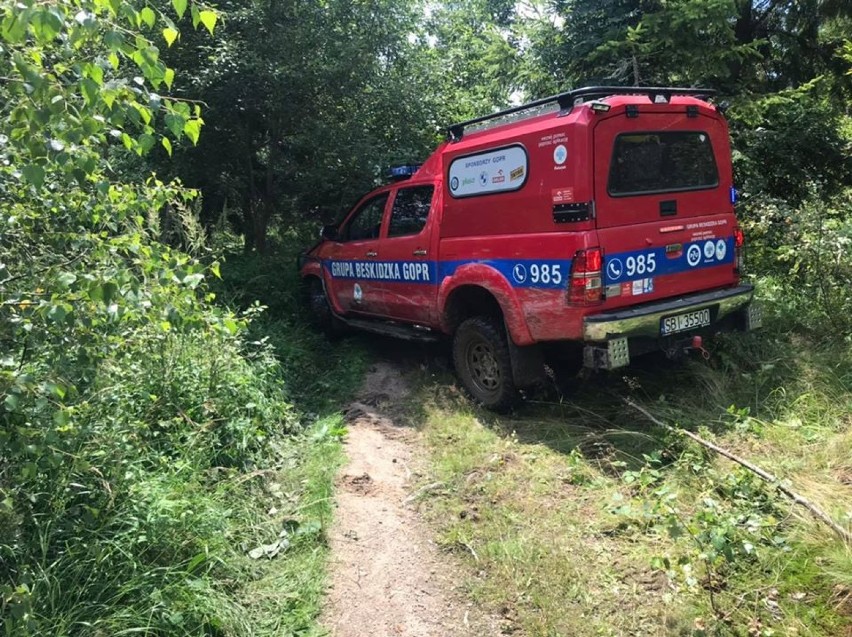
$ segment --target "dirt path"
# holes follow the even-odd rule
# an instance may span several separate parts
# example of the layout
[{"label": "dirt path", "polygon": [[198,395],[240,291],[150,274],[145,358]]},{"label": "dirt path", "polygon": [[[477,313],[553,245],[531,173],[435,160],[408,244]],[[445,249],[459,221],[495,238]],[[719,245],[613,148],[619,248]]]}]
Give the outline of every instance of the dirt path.
[{"label": "dirt path", "polygon": [[485,616],[454,591],[454,567],[449,557],[440,553],[431,538],[431,533],[419,519],[411,498],[412,463],[416,462],[417,432],[394,422],[383,407],[405,398],[408,391],[400,370],[387,363],[377,363],[369,373],[358,398],[348,411],[349,431],[345,445],[349,461],[338,477],[338,507],[330,535],[332,551],[331,586],[322,622],[333,637],[438,637],[470,635],[500,635],[499,622]]}]

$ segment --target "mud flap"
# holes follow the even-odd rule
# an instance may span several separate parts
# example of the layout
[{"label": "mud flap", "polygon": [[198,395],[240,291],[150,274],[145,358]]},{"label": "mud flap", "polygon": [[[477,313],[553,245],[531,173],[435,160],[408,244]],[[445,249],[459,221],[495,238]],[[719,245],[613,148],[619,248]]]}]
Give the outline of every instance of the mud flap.
[{"label": "mud flap", "polygon": [[545,363],[542,349],[540,345],[518,346],[513,343],[507,331],[507,338],[514,382],[516,387],[523,389],[528,388],[546,379],[545,368]]}]

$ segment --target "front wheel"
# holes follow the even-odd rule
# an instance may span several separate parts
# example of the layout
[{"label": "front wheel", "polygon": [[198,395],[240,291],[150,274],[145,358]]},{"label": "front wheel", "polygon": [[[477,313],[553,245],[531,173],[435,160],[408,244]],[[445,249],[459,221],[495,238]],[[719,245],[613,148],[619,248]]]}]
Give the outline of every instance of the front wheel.
[{"label": "front wheel", "polygon": [[517,392],[513,379],[510,355],[504,332],[496,322],[482,317],[475,317],[465,321],[458,327],[453,340],[453,359],[456,371],[463,385],[476,401],[492,411],[507,412],[517,400]]},{"label": "front wheel", "polygon": [[303,284],[303,301],[312,324],[330,337],[339,336],[343,330],[339,320],[334,315],[328,302],[323,284],[318,278],[312,277]]}]

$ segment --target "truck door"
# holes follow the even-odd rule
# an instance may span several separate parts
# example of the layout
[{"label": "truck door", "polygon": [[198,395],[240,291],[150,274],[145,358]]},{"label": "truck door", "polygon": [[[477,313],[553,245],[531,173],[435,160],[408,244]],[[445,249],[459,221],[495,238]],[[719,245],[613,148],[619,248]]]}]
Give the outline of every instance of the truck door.
[{"label": "truck door", "polygon": [[735,221],[730,195],[732,180],[727,128],[720,116],[693,112],[684,105],[649,104],[641,107],[629,118],[621,108],[601,119],[594,128],[594,183],[596,224],[604,256],[603,273],[607,308],[622,306],[736,284],[734,235]]},{"label": "truck door", "polygon": [[381,312],[381,271],[377,268],[379,241],[385,210],[390,194],[386,192],[364,201],[346,220],[338,232],[338,238],[331,252],[329,261],[326,265],[326,285],[342,310],[346,313],[376,314]]},{"label": "truck door", "polygon": [[431,229],[434,225],[432,212],[437,206],[433,205],[436,188],[431,184],[399,187],[395,192],[391,206],[386,235],[380,241],[381,260],[389,260],[393,265],[393,277],[385,279],[382,283],[384,290],[383,298],[388,316],[394,319],[428,325],[432,323],[433,312],[437,291],[435,254],[431,254],[433,245]]}]

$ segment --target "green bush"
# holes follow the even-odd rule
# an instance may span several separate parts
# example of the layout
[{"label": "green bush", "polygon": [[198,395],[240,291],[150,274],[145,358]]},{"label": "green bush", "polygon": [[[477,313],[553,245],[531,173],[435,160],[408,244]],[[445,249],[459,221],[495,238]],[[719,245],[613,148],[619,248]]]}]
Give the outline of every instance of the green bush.
[{"label": "green bush", "polygon": [[815,186],[808,197],[798,206],[782,201],[766,198],[749,202],[742,216],[748,238],[749,269],[758,275],[760,292],[790,323],[790,327],[799,326],[809,329],[848,337],[852,332],[852,222],[847,214],[852,204],[852,189],[833,196],[825,196]]}]

